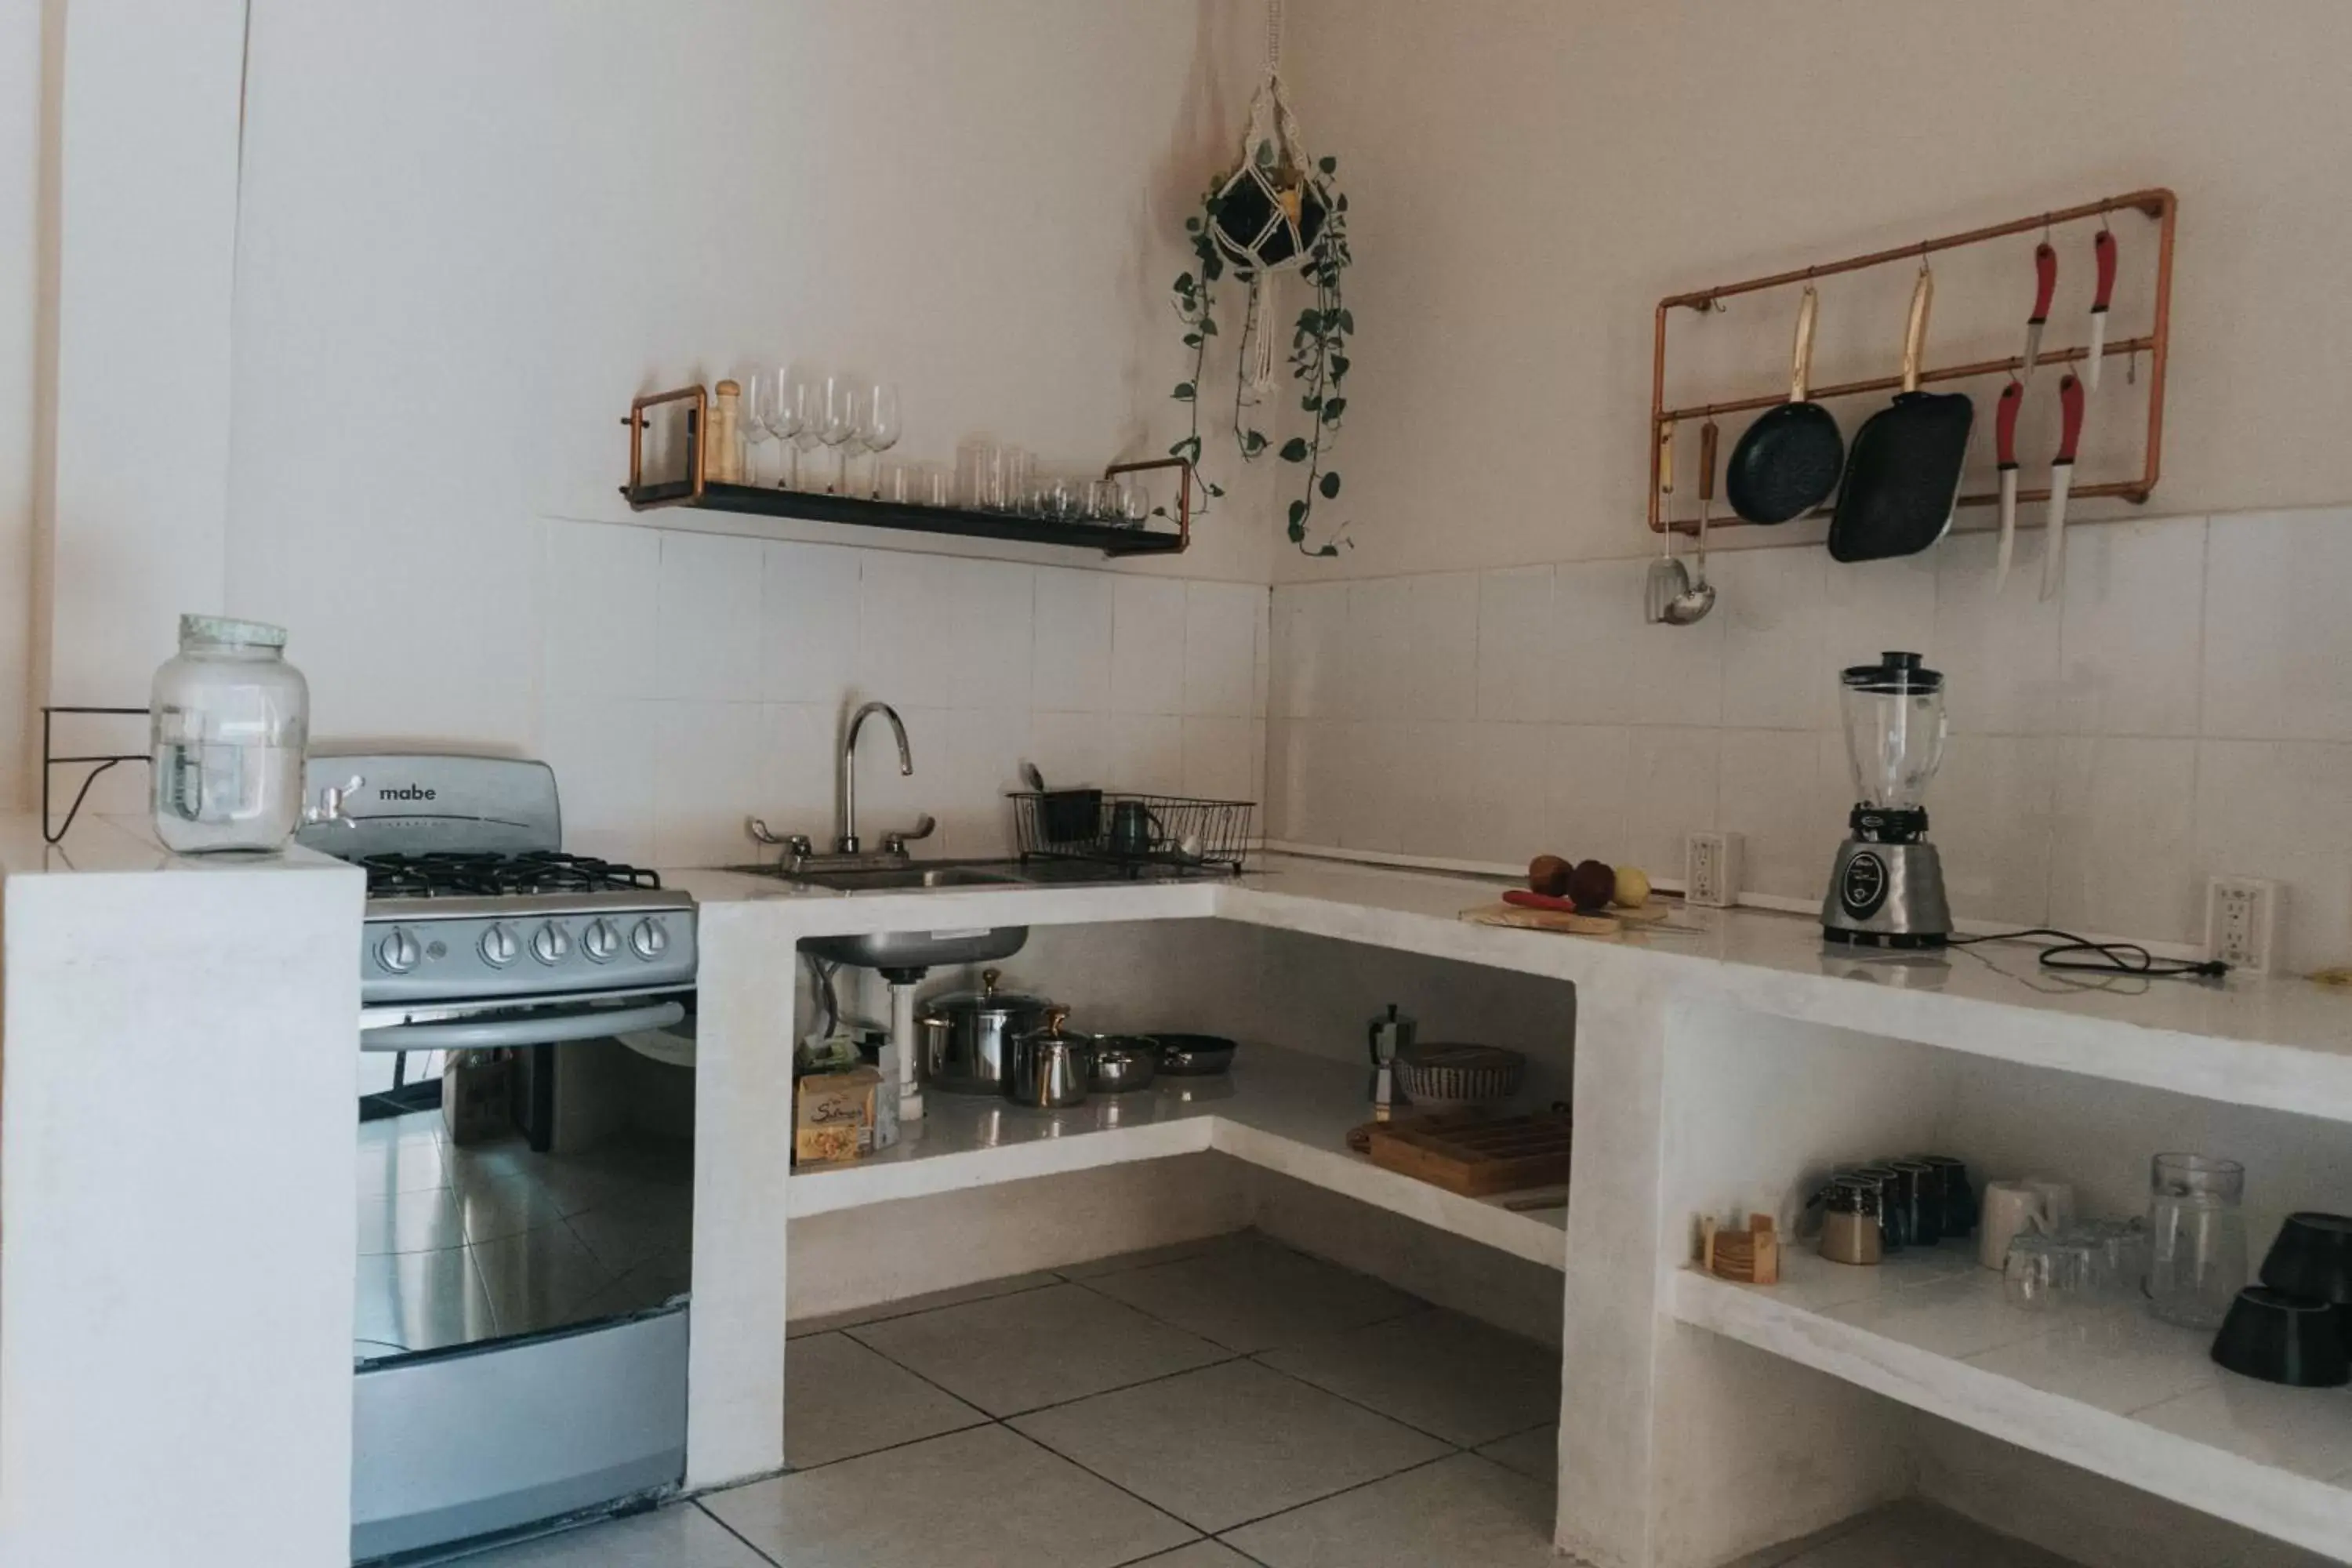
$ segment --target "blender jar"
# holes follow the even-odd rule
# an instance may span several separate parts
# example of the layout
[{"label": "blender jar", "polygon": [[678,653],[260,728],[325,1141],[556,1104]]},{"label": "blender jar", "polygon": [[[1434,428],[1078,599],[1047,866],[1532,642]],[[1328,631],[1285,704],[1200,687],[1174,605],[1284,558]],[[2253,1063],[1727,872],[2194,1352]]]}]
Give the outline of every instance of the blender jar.
[{"label": "blender jar", "polygon": [[299,821],[308,721],[308,689],[303,675],[282,658],[287,632],[278,626],[213,616],[182,616],[179,655],[157,669],[152,696],[152,816],[163,846],[178,853],[270,853],[281,850]]},{"label": "blender jar", "polygon": [[1848,668],[1841,677],[1841,710],[1846,747],[1859,805],[1892,812],[1920,810],[1925,790],[1939,765],[1947,739],[1942,673],[1921,668],[1921,655],[1890,650],[1878,665]]}]

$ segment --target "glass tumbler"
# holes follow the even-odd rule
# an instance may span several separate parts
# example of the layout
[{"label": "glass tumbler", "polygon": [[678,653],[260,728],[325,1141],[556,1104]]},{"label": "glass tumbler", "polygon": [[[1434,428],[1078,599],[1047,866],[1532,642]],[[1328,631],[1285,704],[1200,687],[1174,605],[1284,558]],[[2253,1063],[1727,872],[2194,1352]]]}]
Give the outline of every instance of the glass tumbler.
[{"label": "glass tumbler", "polygon": [[2035,1233],[2023,1233],[2012,1241],[2003,1269],[2004,1294],[2011,1305],[2027,1310],[2042,1310],[2083,1302],[2093,1293],[2095,1271],[2092,1243]]},{"label": "glass tumbler", "polygon": [[2247,1250],[2242,1200],[2244,1169],[2238,1162],[2190,1153],[2160,1153],[2153,1156],[2147,1229],[2148,1265],[2146,1289],[2154,1315],[2181,1327],[2218,1329],[2247,1279]]}]

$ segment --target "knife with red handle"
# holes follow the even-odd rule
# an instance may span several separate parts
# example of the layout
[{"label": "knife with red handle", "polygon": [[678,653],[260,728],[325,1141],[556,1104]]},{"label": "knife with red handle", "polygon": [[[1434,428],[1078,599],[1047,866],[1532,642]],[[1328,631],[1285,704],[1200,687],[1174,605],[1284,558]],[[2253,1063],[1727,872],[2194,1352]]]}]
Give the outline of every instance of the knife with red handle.
[{"label": "knife with red handle", "polygon": [[2021,380],[2030,381],[2036,367],[2038,353],[2054,295],[2057,279],[2058,256],[2053,247],[2045,240],[2037,246],[2035,252],[2037,280],[2034,306],[2027,325]]},{"label": "knife with red handle", "polygon": [[2062,379],[2059,389],[2062,406],[2062,434],[2059,450],[2053,465],[2046,528],[2046,547],[2041,598],[2046,601],[2057,595],[2063,575],[2063,526],[2075,458],[2084,421],[2085,400],[2082,383],[2071,374]]},{"label": "knife with red handle", "polygon": [[2094,238],[2096,283],[2091,316],[2088,356],[2084,378],[2088,391],[2095,393],[2100,385],[2110,306],[2116,281],[2117,264],[2117,244],[2112,232],[2102,228]]},{"label": "knife with red handle", "polygon": [[2012,562],[2020,467],[2016,451],[2016,431],[2024,393],[2024,384],[2012,378],[1999,396],[1995,424],[1999,485],[1999,535],[1996,582],[1996,595],[2004,584]]}]

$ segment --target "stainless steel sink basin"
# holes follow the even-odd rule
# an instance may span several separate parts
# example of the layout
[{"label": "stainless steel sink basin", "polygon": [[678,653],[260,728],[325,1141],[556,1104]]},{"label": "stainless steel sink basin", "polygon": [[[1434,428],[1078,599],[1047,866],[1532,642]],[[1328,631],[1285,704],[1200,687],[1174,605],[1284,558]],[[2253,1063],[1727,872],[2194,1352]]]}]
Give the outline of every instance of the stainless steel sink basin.
[{"label": "stainless steel sink basin", "polygon": [[784,874],[787,880],[843,891],[911,889],[1016,884],[1026,880],[1014,870],[978,866],[954,864]]},{"label": "stainless steel sink basin", "polygon": [[827,962],[882,970],[919,970],[1001,960],[1020,952],[1029,933],[1027,926],[1000,926],[950,931],[900,931],[835,936],[803,938],[800,948]]}]

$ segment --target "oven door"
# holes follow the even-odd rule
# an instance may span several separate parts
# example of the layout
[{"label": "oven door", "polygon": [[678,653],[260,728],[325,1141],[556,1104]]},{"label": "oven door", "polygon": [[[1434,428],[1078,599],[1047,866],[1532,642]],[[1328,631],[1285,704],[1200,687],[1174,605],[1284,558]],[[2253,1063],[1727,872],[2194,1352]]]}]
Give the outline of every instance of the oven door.
[{"label": "oven door", "polygon": [[[691,1207],[691,1070],[648,1060],[613,1037],[672,1027],[690,1015],[690,986],[642,992],[370,1008],[362,1016],[361,1049],[371,1052],[510,1051],[516,1131],[457,1144],[438,1110],[362,1124],[362,1164],[383,1195],[363,1198],[355,1379],[352,1558],[361,1563],[631,1504],[674,1489],[684,1480]],[[550,1154],[543,1121],[557,1074],[595,1132]]]}]

